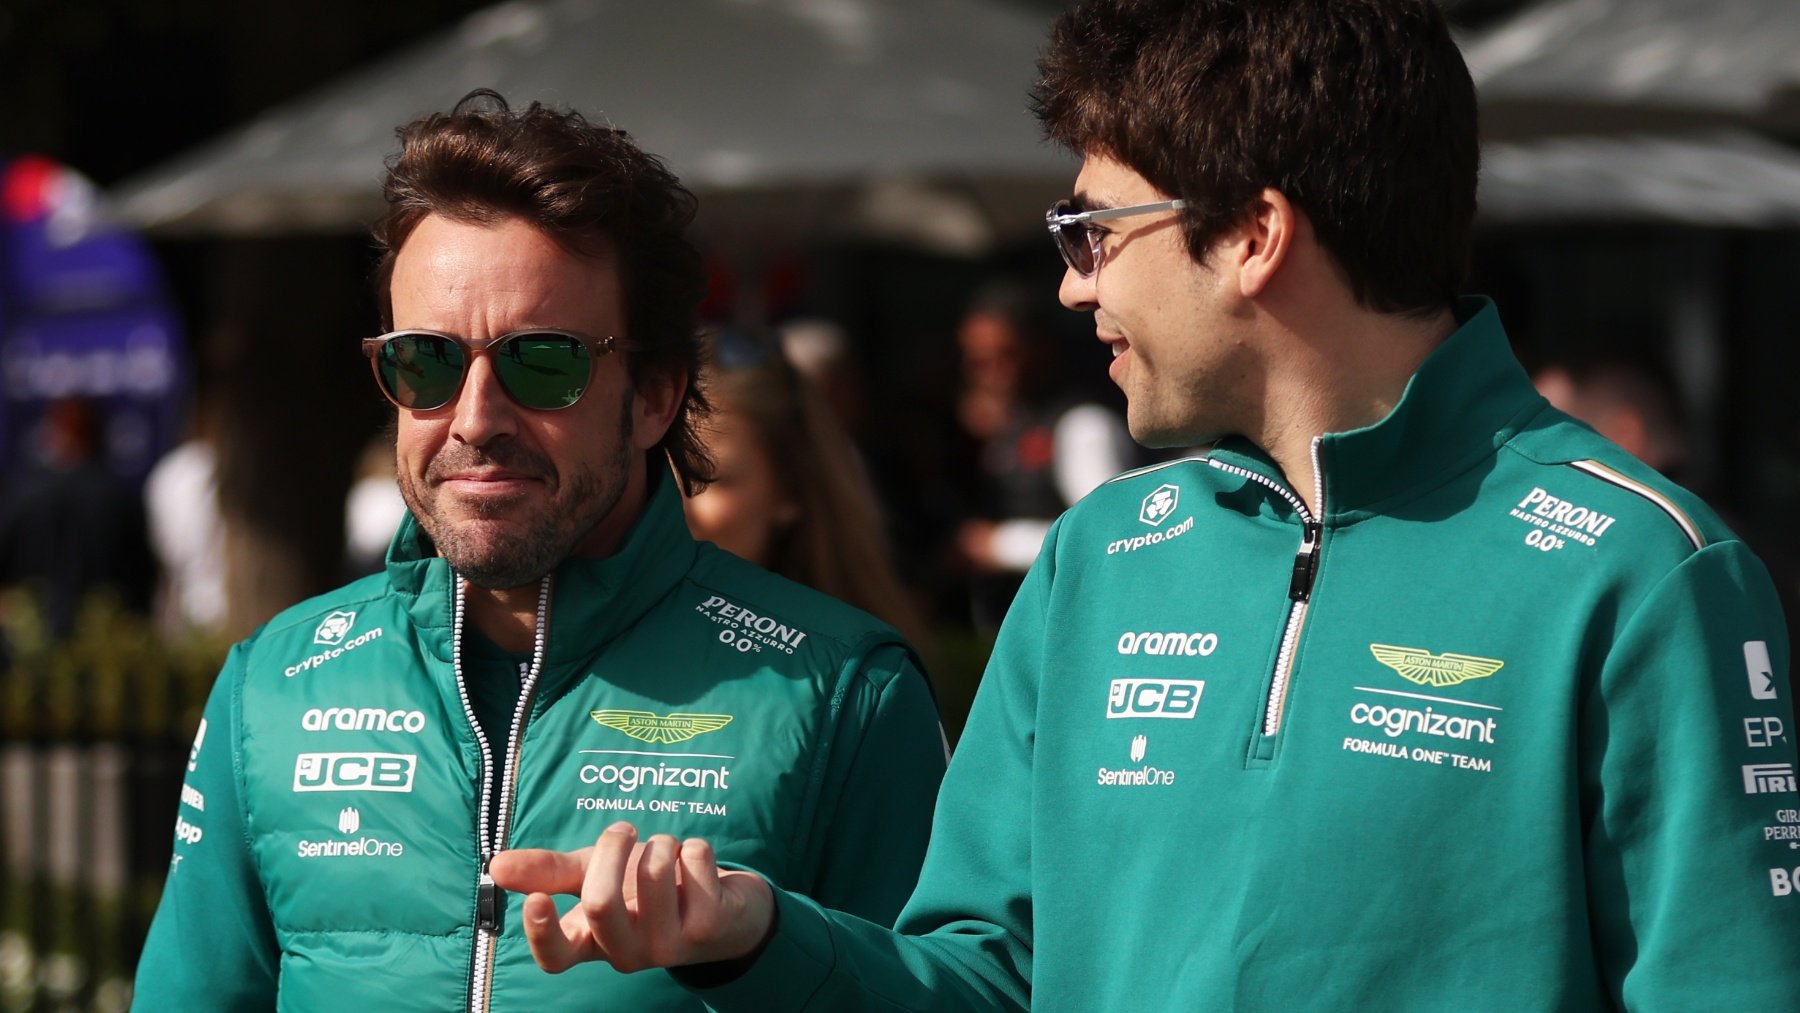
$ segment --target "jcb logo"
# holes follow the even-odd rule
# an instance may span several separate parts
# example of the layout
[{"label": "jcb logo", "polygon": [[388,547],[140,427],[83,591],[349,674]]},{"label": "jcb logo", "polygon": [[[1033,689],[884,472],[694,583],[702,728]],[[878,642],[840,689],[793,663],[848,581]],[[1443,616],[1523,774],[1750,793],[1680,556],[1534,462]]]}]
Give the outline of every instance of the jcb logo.
[{"label": "jcb logo", "polygon": [[346,791],[412,792],[416,754],[365,753],[304,753],[297,755],[293,788],[293,792]]},{"label": "jcb logo", "polygon": [[1192,680],[1161,680],[1115,679],[1110,684],[1107,718],[1162,718],[1193,719],[1204,687],[1204,681]]}]

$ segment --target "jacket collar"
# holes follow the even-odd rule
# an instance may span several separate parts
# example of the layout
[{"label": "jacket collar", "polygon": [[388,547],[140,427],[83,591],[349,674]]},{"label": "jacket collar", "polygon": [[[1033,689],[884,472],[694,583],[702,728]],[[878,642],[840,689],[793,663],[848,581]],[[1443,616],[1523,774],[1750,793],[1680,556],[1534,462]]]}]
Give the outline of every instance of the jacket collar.
[{"label": "jacket collar", "polygon": [[[676,482],[652,464],[651,491],[619,548],[607,558],[568,558],[555,570],[549,607],[548,638],[540,691],[554,688],[558,678],[583,669],[598,649],[632,627],[682,579],[694,561],[698,546],[688,531]],[[385,569],[395,590],[412,599],[407,609],[426,649],[446,665],[451,659],[452,594],[450,566],[437,553],[415,518],[408,512],[390,546]]]},{"label": "jacket collar", "polygon": [[[1483,296],[1460,299],[1455,311],[1460,327],[1431,353],[1409,381],[1398,404],[1384,419],[1368,427],[1323,435],[1319,451],[1327,524],[1353,523],[1446,482],[1486,458],[1515,435],[1544,404],[1511,351],[1495,305]],[[1272,477],[1280,476],[1269,457],[1247,440],[1233,437],[1221,442],[1214,456],[1245,464]]]}]

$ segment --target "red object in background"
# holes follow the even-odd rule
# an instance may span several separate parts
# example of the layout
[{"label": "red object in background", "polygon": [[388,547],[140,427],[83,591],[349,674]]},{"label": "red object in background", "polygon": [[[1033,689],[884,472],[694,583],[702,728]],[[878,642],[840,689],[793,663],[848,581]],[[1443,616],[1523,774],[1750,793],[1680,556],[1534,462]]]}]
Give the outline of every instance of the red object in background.
[{"label": "red object in background", "polygon": [[1020,435],[1016,445],[1017,462],[1021,470],[1033,472],[1040,471],[1051,466],[1054,458],[1054,446],[1053,433],[1050,427],[1036,424]]},{"label": "red object in background", "polygon": [[68,169],[42,156],[26,155],[6,164],[4,173],[0,173],[0,214],[7,223],[22,224],[46,217],[55,205],[56,194],[71,174]]}]

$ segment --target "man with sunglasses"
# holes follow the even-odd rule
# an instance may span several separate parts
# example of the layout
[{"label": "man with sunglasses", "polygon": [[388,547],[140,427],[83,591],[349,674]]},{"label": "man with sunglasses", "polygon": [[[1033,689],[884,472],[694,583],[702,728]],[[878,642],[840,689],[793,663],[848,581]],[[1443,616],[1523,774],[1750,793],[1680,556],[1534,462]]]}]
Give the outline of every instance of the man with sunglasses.
[{"label": "man with sunglasses", "polygon": [[946,753],[929,687],[903,638],[877,620],[690,537],[680,499],[711,476],[696,430],[709,408],[698,386],[700,259],[685,237],[694,198],[623,133],[537,104],[515,113],[493,92],[476,92],[451,111],[408,124],[385,182],[389,213],[377,226],[379,303],[393,330],[362,343],[379,389],[396,407],[397,476],[410,513],[390,547],[384,572],[289,609],[232,651],[205,711],[178,807],[175,859],[136,979],[138,1009],[699,1010],[700,1002],[665,977],[626,977],[599,963],[561,981],[535,967],[521,931],[520,897],[496,890],[487,863],[503,847],[575,848],[630,815],[659,861],[672,861],[681,838],[712,840],[718,858],[754,865],[785,886],[889,924],[916,880]]},{"label": "man with sunglasses", "polygon": [[[530,891],[523,926],[546,968],[603,958],[623,968],[727,962],[738,978],[701,991],[715,1010],[1685,1010],[1791,1008],[1800,988],[1800,859],[1785,631],[1766,572],[1701,503],[1538,398],[1512,356],[1491,303],[1460,298],[1476,191],[1475,99],[1468,73],[1432,0],[1086,0],[1057,21],[1034,99],[1051,136],[1085,156],[1072,198],[1048,218],[1067,263],[1061,302],[1093,316],[1137,439],[1154,446],[1211,445],[1201,456],[1119,476],[1063,514],[1009,614],[948,775],[921,881],[894,931],[833,911],[683,848],[677,876],[614,830],[583,854],[507,853],[493,863],[499,883]],[[559,921],[551,892],[580,893],[581,905]]]}]

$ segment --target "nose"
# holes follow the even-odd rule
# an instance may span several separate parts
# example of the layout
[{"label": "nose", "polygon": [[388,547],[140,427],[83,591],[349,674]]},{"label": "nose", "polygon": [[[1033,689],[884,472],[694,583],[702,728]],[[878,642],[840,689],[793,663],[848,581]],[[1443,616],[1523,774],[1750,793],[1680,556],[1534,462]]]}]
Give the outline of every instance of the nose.
[{"label": "nose", "polygon": [[1072,268],[1066,267],[1058,292],[1059,301],[1069,309],[1084,312],[1092,311],[1098,308],[1096,284],[1098,271],[1092,276],[1084,277]]},{"label": "nose", "polygon": [[460,442],[477,447],[485,446],[496,439],[514,435],[518,425],[518,407],[505,392],[493,368],[490,354],[475,354],[453,407],[451,436]]}]

